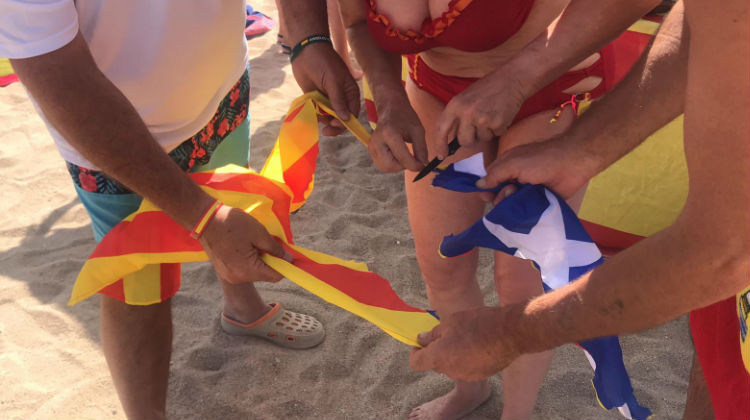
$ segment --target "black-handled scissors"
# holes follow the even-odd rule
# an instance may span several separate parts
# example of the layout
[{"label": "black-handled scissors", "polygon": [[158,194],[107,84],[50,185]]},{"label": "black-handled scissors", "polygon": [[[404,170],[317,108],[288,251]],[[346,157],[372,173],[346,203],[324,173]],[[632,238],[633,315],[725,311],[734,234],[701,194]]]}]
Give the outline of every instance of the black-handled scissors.
[{"label": "black-handled scissors", "polygon": [[[416,176],[413,181],[414,182],[418,181],[430,173],[442,163],[443,159],[435,158],[427,164]],[[460,145],[457,138],[454,138],[448,145],[449,150],[448,152],[448,156],[454,155],[460,147]]]}]

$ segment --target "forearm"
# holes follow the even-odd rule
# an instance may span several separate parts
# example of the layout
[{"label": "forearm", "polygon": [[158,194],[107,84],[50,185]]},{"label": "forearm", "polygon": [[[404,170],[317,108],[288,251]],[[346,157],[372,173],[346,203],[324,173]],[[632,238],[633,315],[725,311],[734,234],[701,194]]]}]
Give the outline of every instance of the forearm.
[{"label": "forearm", "polygon": [[658,4],[660,0],[636,0],[623,2],[618,0],[572,0],[559,19],[557,23],[538,37],[511,60],[496,72],[517,79],[528,97],[584,59],[599,50],[622,33],[633,23]]},{"label": "forearm", "polygon": [[747,238],[731,233],[730,227],[716,233],[710,228],[695,227],[711,225],[698,218],[685,217],[670,228],[644,240],[618,255],[571,285],[538,298],[517,309],[519,322],[514,334],[522,352],[534,352],[571,342],[603,336],[630,333],[659,325],[696,308],[702,307],[734,295],[747,285],[748,273],[747,256],[742,254],[748,250]]},{"label": "forearm", "polygon": [[285,21],[287,33],[283,35],[288,41],[290,46],[294,46],[306,37],[315,34],[329,34],[326,0],[307,0],[303,1],[295,0],[279,0],[284,15],[279,17]]},{"label": "forearm", "polygon": [[689,44],[689,35],[684,20],[683,6],[681,0],[675,6],[663,24],[648,50],[615,89],[595,104],[574,123],[570,130],[554,141],[568,143],[568,148],[582,155],[581,159],[592,163],[591,176],[605,169],[645,140],[651,134],[668,123],[683,112],[687,75],[687,63]]},{"label": "forearm", "polygon": [[90,55],[80,33],[71,43],[59,50],[37,57],[13,61],[13,65],[24,84],[39,105],[48,120],[77,151],[107,174],[115,178],[137,193],[153,202],[184,227],[189,228],[196,222],[211,200],[168,156],[154,139],[136,111],[124,96],[98,69]]},{"label": "forearm", "polygon": [[371,37],[365,21],[360,21],[348,26],[347,31],[347,36],[358,61],[372,89],[375,105],[380,109],[395,101],[408,101],[401,79],[401,56],[382,49]]}]

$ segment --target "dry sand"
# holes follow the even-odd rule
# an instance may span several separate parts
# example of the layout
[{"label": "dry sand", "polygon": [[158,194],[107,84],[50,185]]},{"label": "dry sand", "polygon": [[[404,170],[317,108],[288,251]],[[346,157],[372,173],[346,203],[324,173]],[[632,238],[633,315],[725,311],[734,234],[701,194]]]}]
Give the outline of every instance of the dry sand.
[{"label": "dry sand", "polygon": [[[78,271],[95,246],[86,212],[76,198],[72,184],[51,140],[19,83],[0,90],[0,179],[4,180],[0,203],[0,418],[124,418],[101,351],[98,330],[98,298],[94,297],[74,307],[65,306]],[[231,337],[221,333],[218,320],[222,296],[209,263],[185,265],[183,287],[174,300],[175,331],[168,405],[171,418],[350,419],[405,418],[412,407],[449,391],[450,381],[434,373],[413,373],[408,368],[408,348],[370,324],[303,291],[290,282],[259,286],[265,298],[317,316],[327,327],[327,340],[315,349],[303,351],[284,350],[259,339]],[[322,139],[315,191],[306,206],[291,219],[298,244],[348,259],[360,260],[391,281],[397,292],[411,305],[427,307],[407,220],[401,176],[381,174],[371,163],[368,152],[350,135]],[[656,418],[680,418],[692,352],[684,318],[656,329],[622,338],[626,360],[639,400],[654,411]],[[249,42],[251,59],[252,168],[259,169],[270,150],[289,102],[300,93],[293,79],[287,56],[277,53],[274,31]],[[590,382],[592,373],[584,356],[575,346],[560,347],[543,386],[534,414],[535,418],[621,418],[616,411],[606,412],[597,405]],[[497,419],[502,411],[500,377],[493,377],[493,397],[469,418]],[[479,278],[489,304],[498,303],[491,286],[489,253],[483,253]],[[255,9],[276,16],[273,1],[254,2]]]}]

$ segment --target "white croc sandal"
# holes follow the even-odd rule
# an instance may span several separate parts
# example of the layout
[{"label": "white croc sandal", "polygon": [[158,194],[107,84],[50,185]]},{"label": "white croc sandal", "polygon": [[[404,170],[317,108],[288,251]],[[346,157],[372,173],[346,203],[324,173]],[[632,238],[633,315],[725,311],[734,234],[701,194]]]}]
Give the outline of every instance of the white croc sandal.
[{"label": "white croc sandal", "polygon": [[278,303],[269,303],[272,309],[259,319],[249,324],[244,324],[228,318],[225,314],[221,313],[221,328],[230,335],[243,335],[263,338],[283,347],[298,349],[304,349],[313,347],[321,343],[325,336],[325,331],[321,323],[312,316],[301,314],[286,310]]}]

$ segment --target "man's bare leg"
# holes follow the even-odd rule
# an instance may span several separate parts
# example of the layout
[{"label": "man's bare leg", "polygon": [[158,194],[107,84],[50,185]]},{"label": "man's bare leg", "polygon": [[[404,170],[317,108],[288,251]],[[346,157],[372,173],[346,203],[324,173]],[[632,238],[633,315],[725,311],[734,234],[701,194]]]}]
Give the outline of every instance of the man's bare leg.
[{"label": "man's bare leg", "polygon": [[220,279],[221,284],[224,296],[224,307],[223,311],[226,316],[231,319],[246,324],[248,324],[260,318],[272,308],[263,301],[252,283],[236,284],[232,284]]},{"label": "man's bare leg", "polygon": [[109,297],[101,295],[100,331],[103,349],[117,392],[126,415],[130,419],[159,419],[166,418],[166,401],[172,338],[171,299],[158,304],[143,306],[129,305]]},{"label": "man's bare leg", "polygon": [[697,355],[694,354],[688,388],[683,419],[688,420],[710,420],[715,419],[715,415],[711,401],[708,389]]}]

